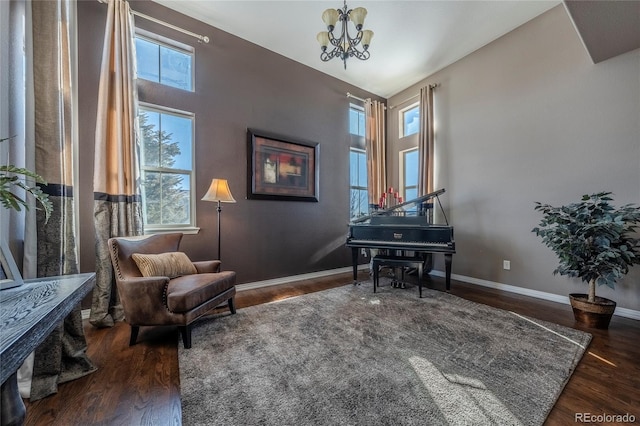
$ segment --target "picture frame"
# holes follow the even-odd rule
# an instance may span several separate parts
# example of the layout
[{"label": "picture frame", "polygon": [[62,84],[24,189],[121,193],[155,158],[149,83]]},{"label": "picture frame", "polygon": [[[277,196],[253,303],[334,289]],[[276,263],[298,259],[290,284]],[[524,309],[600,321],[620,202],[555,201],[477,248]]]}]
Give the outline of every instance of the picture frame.
[{"label": "picture frame", "polygon": [[23,285],[23,280],[7,244],[4,240],[0,242],[0,290],[3,290]]},{"label": "picture frame", "polygon": [[247,199],[319,202],[319,144],[311,142],[294,140],[289,138],[253,129],[247,129],[247,150],[248,154],[247,169]]}]

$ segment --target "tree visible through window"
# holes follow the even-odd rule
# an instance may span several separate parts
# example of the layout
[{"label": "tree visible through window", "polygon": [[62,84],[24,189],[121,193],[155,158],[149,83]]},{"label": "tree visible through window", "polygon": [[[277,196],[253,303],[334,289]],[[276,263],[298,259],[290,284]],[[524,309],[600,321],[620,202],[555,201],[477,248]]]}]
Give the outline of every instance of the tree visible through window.
[{"label": "tree visible through window", "polygon": [[153,228],[192,224],[191,196],[193,164],[192,148],[193,144],[193,117],[186,114],[171,113],[155,108],[145,107],[140,109],[140,125],[142,140],[141,165],[142,171],[143,207],[144,211],[145,227]]}]

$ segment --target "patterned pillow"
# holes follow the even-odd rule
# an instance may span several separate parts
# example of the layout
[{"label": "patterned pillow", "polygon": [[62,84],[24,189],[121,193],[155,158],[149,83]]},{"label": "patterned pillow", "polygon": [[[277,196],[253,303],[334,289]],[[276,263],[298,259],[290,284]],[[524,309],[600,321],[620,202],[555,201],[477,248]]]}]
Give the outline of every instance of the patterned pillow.
[{"label": "patterned pillow", "polygon": [[131,255],[133,259],[144,277],[155,276],[165,276],[169,278],[174,278],[180,276],[192,274],[196,274],[197,270],[186,254],[182,252],[169,252],[158,254],[143,254],[135,253]]}]

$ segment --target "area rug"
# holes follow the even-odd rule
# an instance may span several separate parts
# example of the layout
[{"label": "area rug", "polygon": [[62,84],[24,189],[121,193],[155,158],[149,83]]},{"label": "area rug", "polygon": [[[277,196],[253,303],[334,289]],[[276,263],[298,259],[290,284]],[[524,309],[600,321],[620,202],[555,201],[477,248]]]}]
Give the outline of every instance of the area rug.
[{"label": "area rug", "polygon": [[370,281],[238,310],[236,315],[221,315],[198,323],[193,330],[193,348],[186,350],[180,344],[179,361],[183,425],[542,425],[592,338],[587,333],[486,306],[435,290],[423,290],[423,298],[419,300],[416,287],[394,288],[384,278],[375,295]]}]

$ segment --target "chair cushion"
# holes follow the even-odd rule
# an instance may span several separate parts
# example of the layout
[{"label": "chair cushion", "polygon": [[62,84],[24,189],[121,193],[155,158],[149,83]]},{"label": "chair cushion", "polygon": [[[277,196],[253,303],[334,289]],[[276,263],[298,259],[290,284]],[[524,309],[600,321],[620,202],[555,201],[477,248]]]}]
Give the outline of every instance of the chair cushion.
[{"label": "chair cushion", "polygon": [[133,253],[132,257],[144,277],[155,276],[164,276],[173,278],[185,275],[196,274],[197,270],[186,254],[182,252],[168,252],[159,254],[149,254]]},{"label": "chair cushion", "polygon": [[236,274],[232,271],[224,271],[217,273],[206,273],[183,276],[173,279],[169,283],[167,289],[167,306],[170,311],[178,313],[182,312],[186,312],[208,301],[227,290],[235,286]]}]

